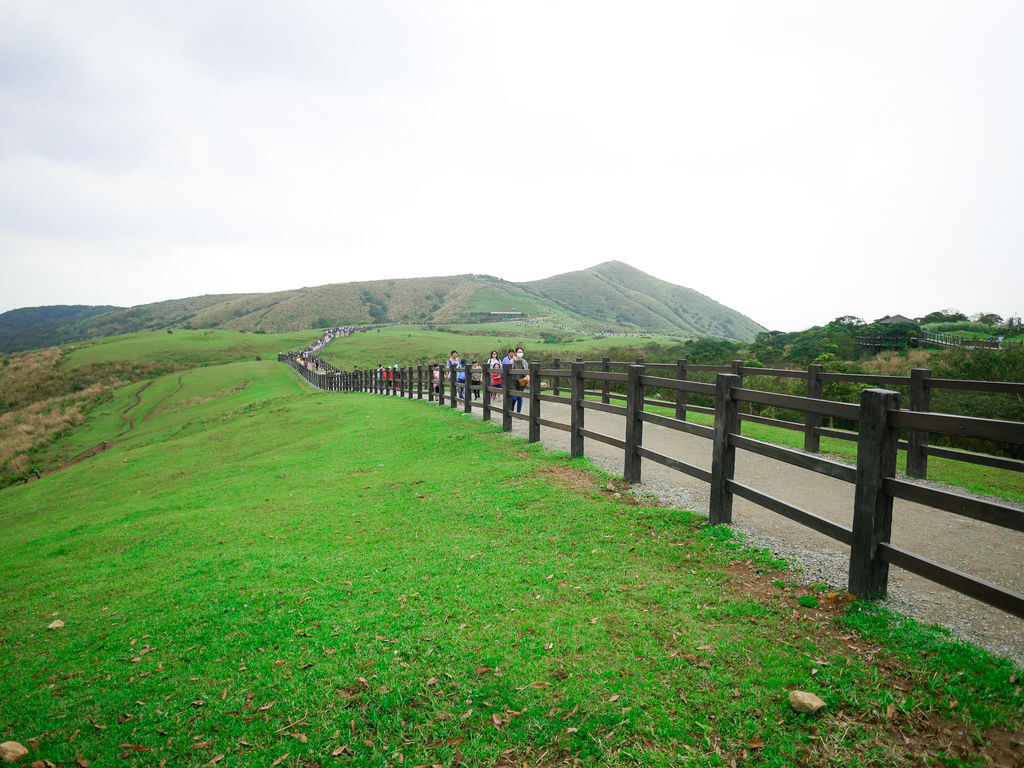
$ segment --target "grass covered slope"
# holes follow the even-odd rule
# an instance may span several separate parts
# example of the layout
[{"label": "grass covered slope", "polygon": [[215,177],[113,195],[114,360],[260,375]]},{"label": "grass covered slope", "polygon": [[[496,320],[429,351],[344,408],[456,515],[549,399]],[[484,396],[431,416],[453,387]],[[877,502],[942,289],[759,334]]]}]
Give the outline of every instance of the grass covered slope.
[{"label": "grass covered slope", "polygon": [[[608,262],[589,269],[530,283],[515,283],[488,275],[474,274],[338,283],[260,294],[208,295],[160,302],[123,309],[118,308],[71,323],[46,328],[52,344],[127,333],[178,328],[215,328],[282,333],[345,325],[476,322],[488,319],[491,312],[522,312],[550,324],[575,327],[583,324],[593,329],[644,329],[684,335],[712,335],[750,341],[761,327],[745,316],[692,290],[659,280],[620,262]],[[0,315],[0,327],[10,314],[27,339],[34,329],[24,324],[40,308],[30,308]]]},{"label": "grass covered slope", "polygon": [[95,315],[102,314],[119,308],[110,306],[65,305],[48,306],[17,309],[0,314],[0,353],[9,353],[61,344],[67,341],[68,328]]},{"label": "grass covered slope", "polygon": [[468,360],[476,359],[483,366],[491,350],[497,350],[503,358],[508,349],[523,345],[530,360],[550,360],[561,355],[562,359],[573,359],[578,356],[593,360],[609,354],[608,349],[635,344],[637,340],[628,337],[614,336],[594,338],[581,334],[564,332],[556,334],[532,326],[516,326],[510,323],[496,323],[460,327],[459,331],[408,326],[399,326],[357,333],[333,341],[320,357],[339,367],[351,370],[355,364],[364,369],[378,365],[409,365],[444,362],[453,348]]},{"label": "grass covered slope", "polygon": [[[46,471],[76,455],[72,450],[83,431],[76,428],[84,423],[88,429],[96,409],[120,402],[114,391],[119,387],[188,368],[255,359],[275,359],[278,351],[304,346],[312,340],[309,332],[287,335],[249,334],[222,330],[148,332],[101,339],[86,345],[29,350],[3,358],[0,367],[0,487]],[[113,432],[100,438],[100,443],[118,434]]]},{"label": "grass covered slope", "polygon": [[588,269],[564,274],[525,284],[532,289],[585,316],[608,321],[616,325],[628,325],[688,335],[717,336],[750,342],[764,328],[746,316],[691,289],[658,279],[619,261],[609,261]]},{"label": "grass covered slope", "polygon": [[[970,763],[981,747],[1000,758],[1020,730],[1022,696],[1010,665],[887,622],[862,609],[841,618],[842,597],[801,591],[738,554],[728,533],[706,528],[690,513],[625,504],[579,463],[506,438],[491,425],[422,403],[306,391],[285,365],[249,361],[160,378],[138,394],[132,428],[111,450],[36,483],[0,490],[0,738],[36,744],[30,759],[108,764],[120,755],[132,764],[301,765],[497,764],[728,765],[734,760],[767,765],[893,765],[942,752]],[[815,719],[793,713],[784,700],[791,687],[818,692],[830,706]],[[872,639],[898,632],[895,645]]]}]

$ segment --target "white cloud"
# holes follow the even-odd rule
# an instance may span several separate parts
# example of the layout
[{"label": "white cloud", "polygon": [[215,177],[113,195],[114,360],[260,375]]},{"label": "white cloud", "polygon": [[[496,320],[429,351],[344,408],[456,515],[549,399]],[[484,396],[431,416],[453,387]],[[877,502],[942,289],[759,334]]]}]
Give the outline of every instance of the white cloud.
[{"label": "white cloud", "polygon": [[1021,146],[1024,11],[1015,3],[861,3],[843,6],[814,3],[355,3],[190,3],[154,6],[123,2],[44,4],[5,1],[0,11],[0,309],[48,303],[134,303],[201,293],[273,290],[334,281],[487,271],[510,280],[533,279],[615,258],[711,296],[773,328],[801,328],[840,315],[920,314],[941,307],[1020,313],[1024,150]]}]

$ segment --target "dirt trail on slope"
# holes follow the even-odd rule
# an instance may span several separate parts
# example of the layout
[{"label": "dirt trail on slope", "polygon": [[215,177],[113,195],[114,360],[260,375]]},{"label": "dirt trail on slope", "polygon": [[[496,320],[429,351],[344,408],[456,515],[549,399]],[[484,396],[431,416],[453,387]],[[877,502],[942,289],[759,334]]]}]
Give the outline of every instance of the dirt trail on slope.
[{"label": "dirt trail on slope", "polygon": [[[892,542],[919,555],[1020,593],[1024,590],[1024,534],[901,500],[894,500]],[[890,568],[889,603],[900,612],[946,627],[964,638],[1024,665],[1024,621],[894,566]],[[805,572],[814,581],[822,581],[846,589],[849,547],[743,499],[734,496],[733,525],[745,533],[750,544],[767,547]],[[737,449],[735,479],[757,490],[848,527],[852,524],[854,485]],[[665,504],[708,513],[709,485],[651,461],[644,461],[638,491],[654,494]],[[650,449],[710,471],[712,441],[648,423],[643,426],[643,444]],[[622,475],[623,451],[594,440],[585,440],[584,453],[604,469]],[[586,429],[624,439],[624,417],[588,410],[585,415]],[[569,433],[541,426],[541,441],[552,450],[569,451]],[[543,418],[569,423],[568,405],[543,403]],[[527,421],[513,420],[513,434],[526,437]],[[523,412],[527,413],[530,400],[524,399]]]},{"label": "dirt trail on slope", "polygon": [[[120,415],[122,422],[126,424],[127,428],[111,438],[81,452],[51,469],[40,473],[40,478],[28,478],[29,482],[49,476],[64,470],[104,451],[116,444],[118,438],[122,437],[134,429],[136,420],[126,414],[141,404],[141,395],[143,391],[153,384],[152,379],[137,390],[134,394],[135,402],[122,411]],[[181,390],[183,386],[182,378],[184,374],[178,376],[176,389],[163,398],[157,404],[168,399]]]}]

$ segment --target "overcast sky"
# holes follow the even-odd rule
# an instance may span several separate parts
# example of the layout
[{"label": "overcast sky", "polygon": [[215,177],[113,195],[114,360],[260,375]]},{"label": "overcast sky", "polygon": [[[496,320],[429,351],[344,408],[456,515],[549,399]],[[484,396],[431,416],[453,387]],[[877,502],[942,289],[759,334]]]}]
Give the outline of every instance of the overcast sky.
[{"label": "overcast sky", "polygon": [[208,293],[268,291],[335,282],[476,272],[520,282],[618,259],[668,281],[696,289],[774,329],[795,330],[848,314],[873,319],[893,312],[914,316],[947,307],[1009,315],[1024,312],[1024,8],[1021,2],[748,2],[353,2],[184,2],[0,0],[0,310],[48,304],[136,304]]}]

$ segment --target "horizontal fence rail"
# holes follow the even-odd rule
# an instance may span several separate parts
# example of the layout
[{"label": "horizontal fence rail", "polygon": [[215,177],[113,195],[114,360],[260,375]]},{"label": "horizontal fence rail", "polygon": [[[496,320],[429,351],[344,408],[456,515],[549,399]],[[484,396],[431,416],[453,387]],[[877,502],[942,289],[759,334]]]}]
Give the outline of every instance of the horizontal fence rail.
[{"label": "horizontal fence rail", "polygon": [[[909,476],[912,455],[983,455],[928,446],[923,436],[934,433],[1024,445],[1024,423],[930,412],[922,393],[948,380],[930,380],[928,371],[915,370],[910,377],[882,377],[824,373],[819,365],[805,372],[747,368],[739,360],[728,366],[688,366],[685,361],[669,364],[598,361],[505,364],[492,370],[462,363],[346,371],[310,361],[297,353],[280,353],[279,358],[315,387],[331,391],[364,392],[419,399],[468,413],[479,410],[484,421],[500,416],[503,431],[511,431],[513,420],[526,420],[529,442],[539,442],[541,427],[569,433],[571,456],[584,456],[585,440],[601,442],[624,452],[623,477],[632,484],[641,481],[642,460],[651,461],[710,484],[709,518],[712,524],[731,524],[733,498],[737,496],[850,546],[848,591],[869,599],[887,594],[889,566],[893,564],[1024,619],[1024,596],[904,550],[890,542],[894,498],[1024,533],[1024,512],[1011,505],[923,485],[896,476],[897,451],[907,450]],[[737,449],[849,483],[854,487],[852,526],[846,527],[734,479]],[[856,467],[801,451],[742,435],[743,421],[778,424],[857,443]],[[647,424],[709,440],[711,469],[695,466],[644,445],[643,428]],[[877,388],[862,389],[858,404],[822,399],[821,382],[832,380],[910,387],[911,411],[900,408],[901,393]],[[808,396],[767,392],[743,386],[744,374],[788,375],[807,378]],[[604,434],[585,425],[588,410],[624,417],[624,434]],[[750,402],[802,413],[805,425],[742,412],[742,407]],[[1015,392],[1024,385],[1007,382],[966,382],[965,390]],[[541,415],[545,402],[568,407],[569,423]],[[856,432],[821,428],[821,416],[857,424]],[[1021,471],[1024,461],[982,456],[1001,468]],[[712,414],[713,427],[686,421],[687,411]],[[715,384],[685,379],[688,370],[716,373]],[[692,406],[686,398],[691,393],[711,398],[714,407]],[[648,396],[648,390],[668,391],[674,400],[659,400]],[[644,410],[652,404],[669,409],[673,416]],[[648,375],[650,369],[675,372],[675,377]],[[623,392],[610,392],[609,384],[621,385]],[[602,389],[586,389],[597,382]]]}]

